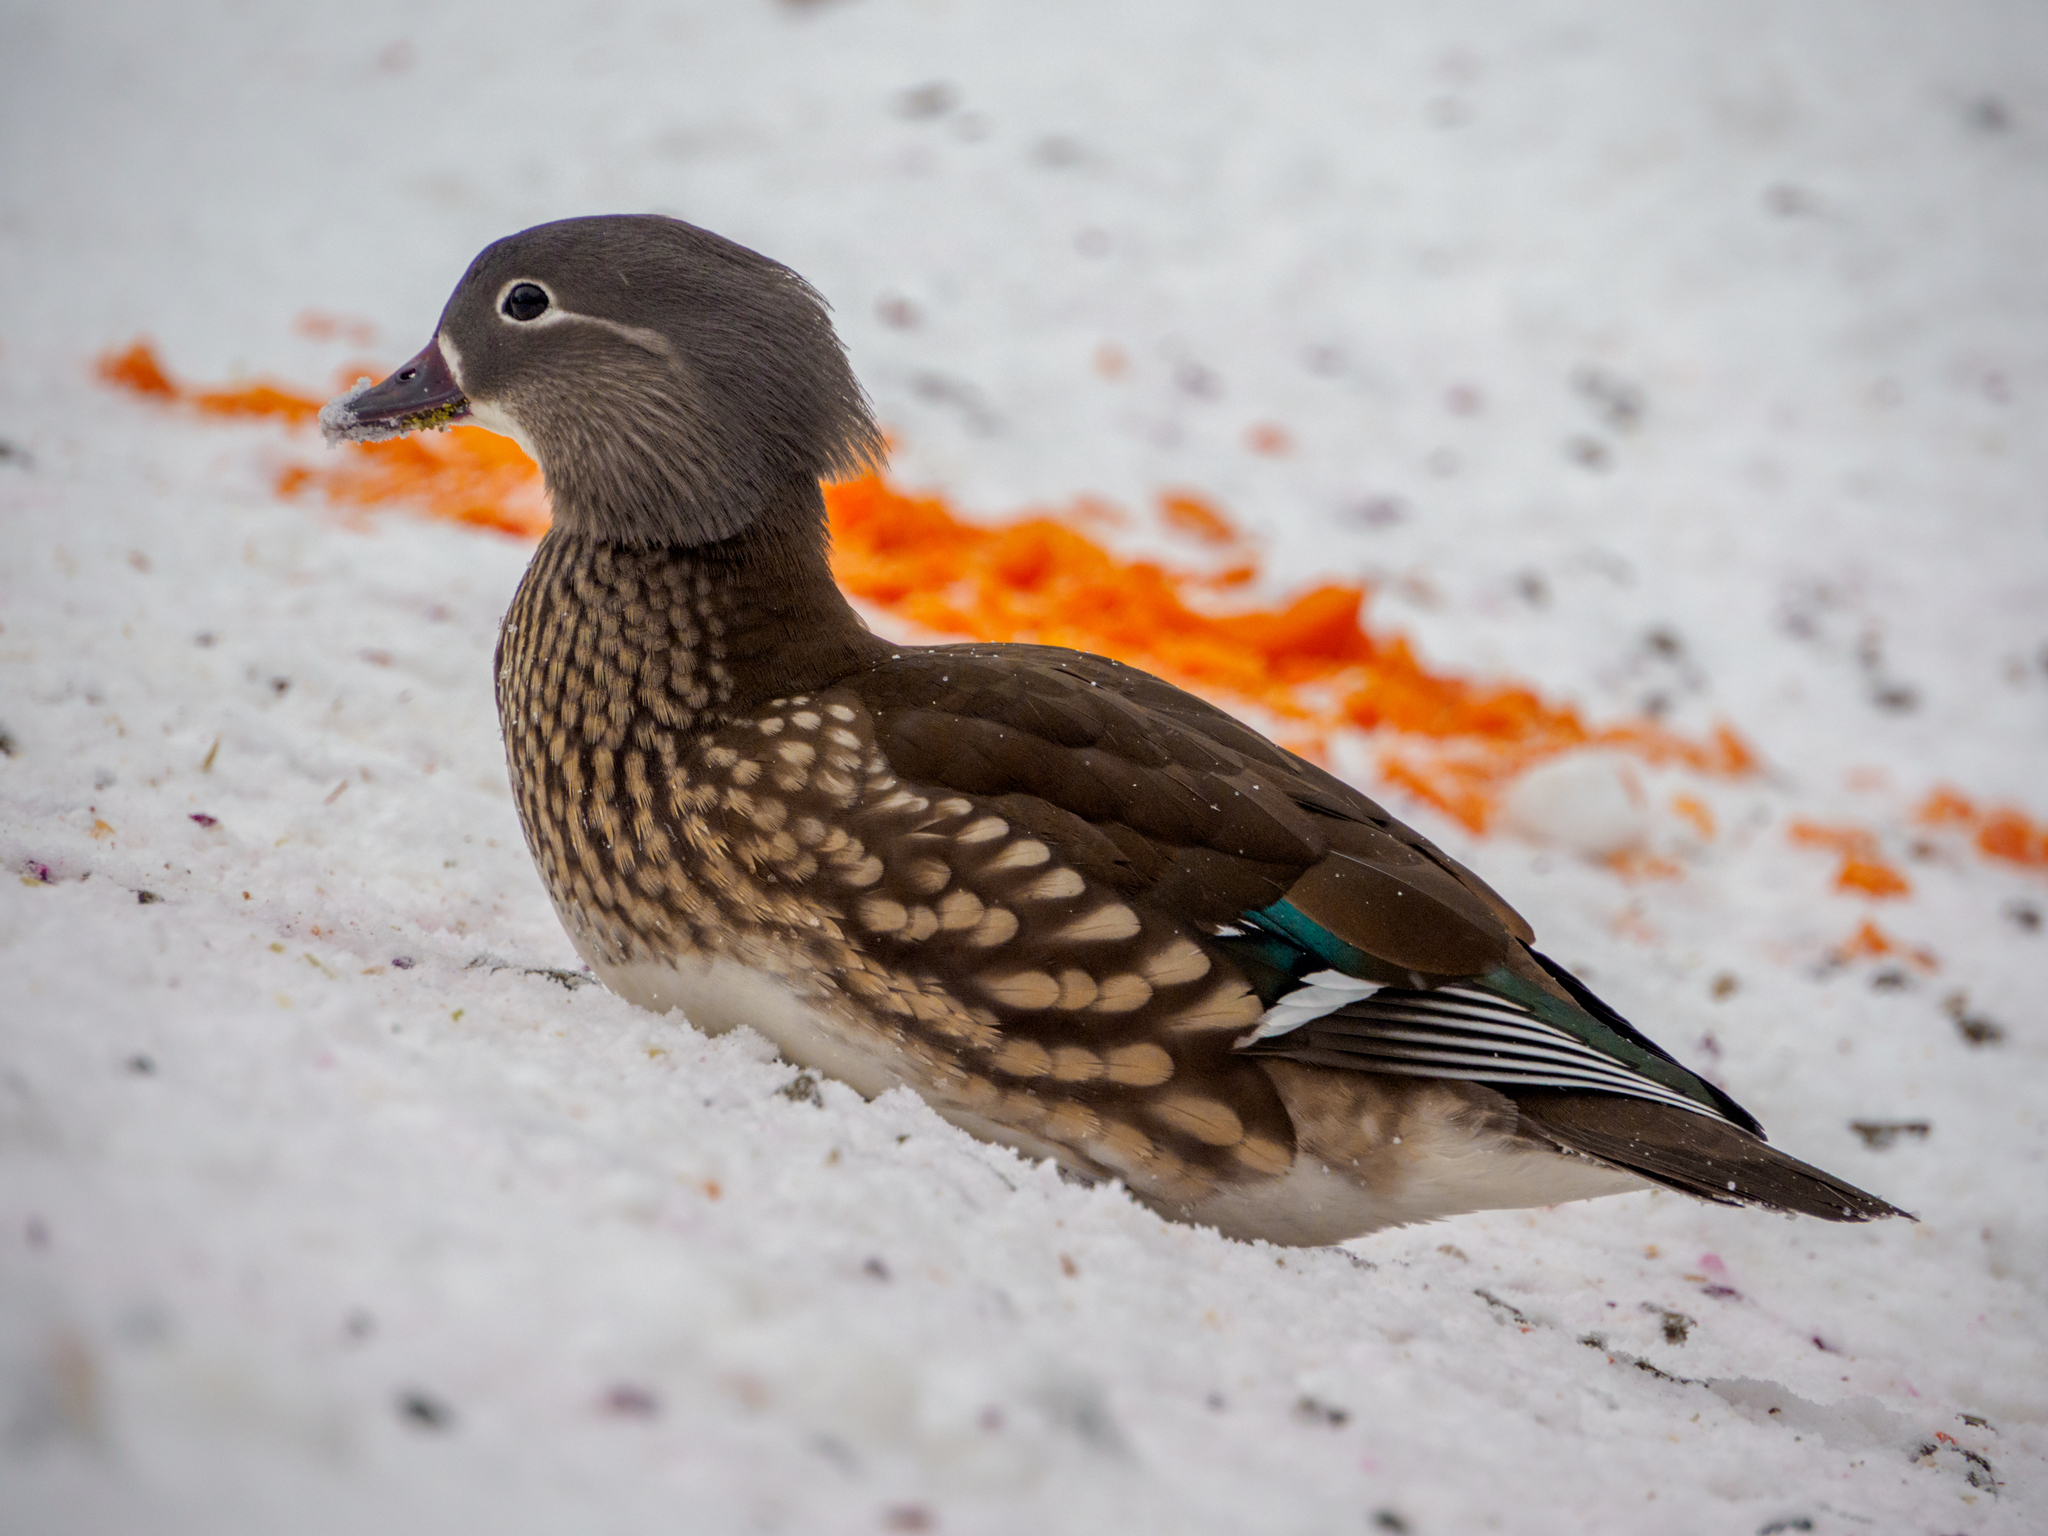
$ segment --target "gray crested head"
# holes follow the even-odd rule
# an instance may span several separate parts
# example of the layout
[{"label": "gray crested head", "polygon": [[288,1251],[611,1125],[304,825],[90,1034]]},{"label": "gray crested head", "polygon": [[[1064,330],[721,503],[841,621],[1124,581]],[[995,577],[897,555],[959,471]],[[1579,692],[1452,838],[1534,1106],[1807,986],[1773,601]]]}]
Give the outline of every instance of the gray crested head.
[{"label": "gray crested head", "polygon": [[571,534],[639,547],[708,544],[748,530],[789,531],[790,519],[818,519],[817,481],[855,472],[878,459],[882,440],[819,294],[789,268],[696,226],[658,215],[573,218],[532,227],[486,246],[454,288],[429,348],[375,389],[336,401],[323,419],[332,438],[378,436],[467,417],[518,440],[544,471],[557,527]]}]

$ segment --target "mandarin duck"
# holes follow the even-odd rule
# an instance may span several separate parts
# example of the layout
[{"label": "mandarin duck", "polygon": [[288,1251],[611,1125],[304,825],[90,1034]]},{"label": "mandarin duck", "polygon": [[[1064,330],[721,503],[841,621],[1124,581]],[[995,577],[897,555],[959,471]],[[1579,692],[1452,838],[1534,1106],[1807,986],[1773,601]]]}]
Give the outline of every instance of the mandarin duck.
[{"label": "mandarin duck", "polygon": [[541,467],[554,518],[503,621],[495,670],[509,774],[528,845],[571,942],[601,982],[623,998],[714,1032],[751,1025],[790,1059],[873,1096],[906,1085],[955,1126],[1091,1180],[1114,1180],[1162,1215],[1277,1244],[1328,1244],[1401,1223],[1662,1186],[1702,1198],[1853,1222],[1898,1214],[1888,1203],[1768,1146],[1754,1117],[1626,1022],[1534,943],[1531,926],[1478,876],[1364,794],[1198,697],[1103,656],[1032,644],[898,645],[871,633],[832,580],[821,482],[873,464],[882,440],[819,294],[783,264],[669,217],[617,216],[554,221],[496,241],[473,260],[422,352],[378,385],[365,380],[322,413],[330,439],[374,439],[463,419],[514,438]]}]

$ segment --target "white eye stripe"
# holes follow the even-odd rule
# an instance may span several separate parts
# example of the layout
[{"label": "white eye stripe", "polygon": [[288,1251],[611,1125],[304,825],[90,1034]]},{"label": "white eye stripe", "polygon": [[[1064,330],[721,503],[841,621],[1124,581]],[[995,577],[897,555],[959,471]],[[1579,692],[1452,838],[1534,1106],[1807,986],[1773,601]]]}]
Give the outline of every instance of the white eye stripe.
[{"label": "white eye stripe", "polygon": [[[630,325],[604,317],[584,314],[570,310],[563,306],[546,286],[530,278],[516,278],[503,285],[497,297],[496,312],[501,322],[524,329],[570,323],[592,325],[609,331],[641,349],[665,358],[673,358],[674,350],[668,339],[659,332],[650,328]],[[522,285],[538,287],[548,297],[548,308],[530,319],[522,321],[507,313],[505,305],[512,290]]]}]

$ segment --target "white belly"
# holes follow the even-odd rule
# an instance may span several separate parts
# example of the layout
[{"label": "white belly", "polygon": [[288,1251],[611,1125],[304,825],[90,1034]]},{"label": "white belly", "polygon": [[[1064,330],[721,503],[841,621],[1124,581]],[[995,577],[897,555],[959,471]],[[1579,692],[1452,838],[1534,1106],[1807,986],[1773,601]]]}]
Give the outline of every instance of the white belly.
[{"label": "white belly", "polygon": [[787,1060],[845,1083],[869,1099],[901,1085],[919,1093],[939,1115],[974,1137],[1011,1147],[1029,1157],[1057,1161],[1093,1178],[1084,1162],[1045,1140],[936,1098],[900,1064],[889,1061],[872,1036],[857,1038],[848,1026],[772,974],[725,959],[685,958],[673,961],[617,964],[587,955],[598,980],[624,999],[655,1012],[680,1011],[690,1023],[713,1037],[745,1024],[769,1038]]},{"label": "white belly", "polygon": [[1650,1188],[1638,1177],[1590,1160],[1517,1146],[1482,1146],[1468,1138],[1460,1143],[1421,1146],[1397,1176],[1374,1188],[1301,1155],[1282,1178],[1255,1187],[1238,1186],[1218,1192],[1189,1213],[1191,1218],[1233,1236],[1293,1246],[1314,1246],[1340,1242],[1377,1230],[1483,1210],[1529,1208]]},{"label": "white belly", "polygon": [[[1339,1242],[1380,1229],[1480,1210],[1539,1206],[1647,1188],[1642,1180],[1593,1160],[1556,1154],[1426,1113],[1405,1120],[1398,1155],[1378,1165],[1370,1180],[1349,1175],[1303,1152],[1284,1175],[1224,1188],[1190,1209],[1171,1209],[1134,1188],[1131,1193],[1170,1216],[1216,1227],[1227,1235],[1302,1247]],[[975,1136],[1088,1172],[1085,1161],[1037,1137],[933,1099],[923,1084],[870,1033],[858,1031],[772,973],[728,959],[693,957],[621,964],[585,955],[602,984],[628,1001],[656,1012],[676,1010],[709,1035],[718,1035],[744,1024],[766,1036],[790,1062],[841,1080],[869,1099],[901,1085],[920,1093],[940,1115]]]},{"label": "white belly", "polygon": [[786,1059],[849,1084],[870,1099],[897,1086],[915,1086],[867,1042],[855,1042],[847,1028],[775,975],[726,959],[687,957],[672,960],[618,964],[591,957],[591,968],[605,986],[628,1001],[655,1012],[681,1011],[690,1023],[714,1037],[741,1025],[750,1026],[771,1040]]}]

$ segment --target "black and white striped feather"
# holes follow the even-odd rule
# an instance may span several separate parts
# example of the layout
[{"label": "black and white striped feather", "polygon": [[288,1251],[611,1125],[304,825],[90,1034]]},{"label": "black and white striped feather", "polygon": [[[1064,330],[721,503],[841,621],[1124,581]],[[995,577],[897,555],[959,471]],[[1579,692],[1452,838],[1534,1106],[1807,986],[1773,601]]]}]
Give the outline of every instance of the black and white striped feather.
[{"label": "black and white striped feather", "polygon": [[1734,1123],[1714,1109],[1649,1078],[1507,998],[1469,986],[1451,985],[1425,991],[1372,985],[1332,970],[1302,977],[1303,987],[1278,999],[1238,1047],[1249,1054],[1278,1055],[1310,1064],[1399,1075],[1458,1079],[1515,1088],[1597,1091],[1641,1099]]}]

